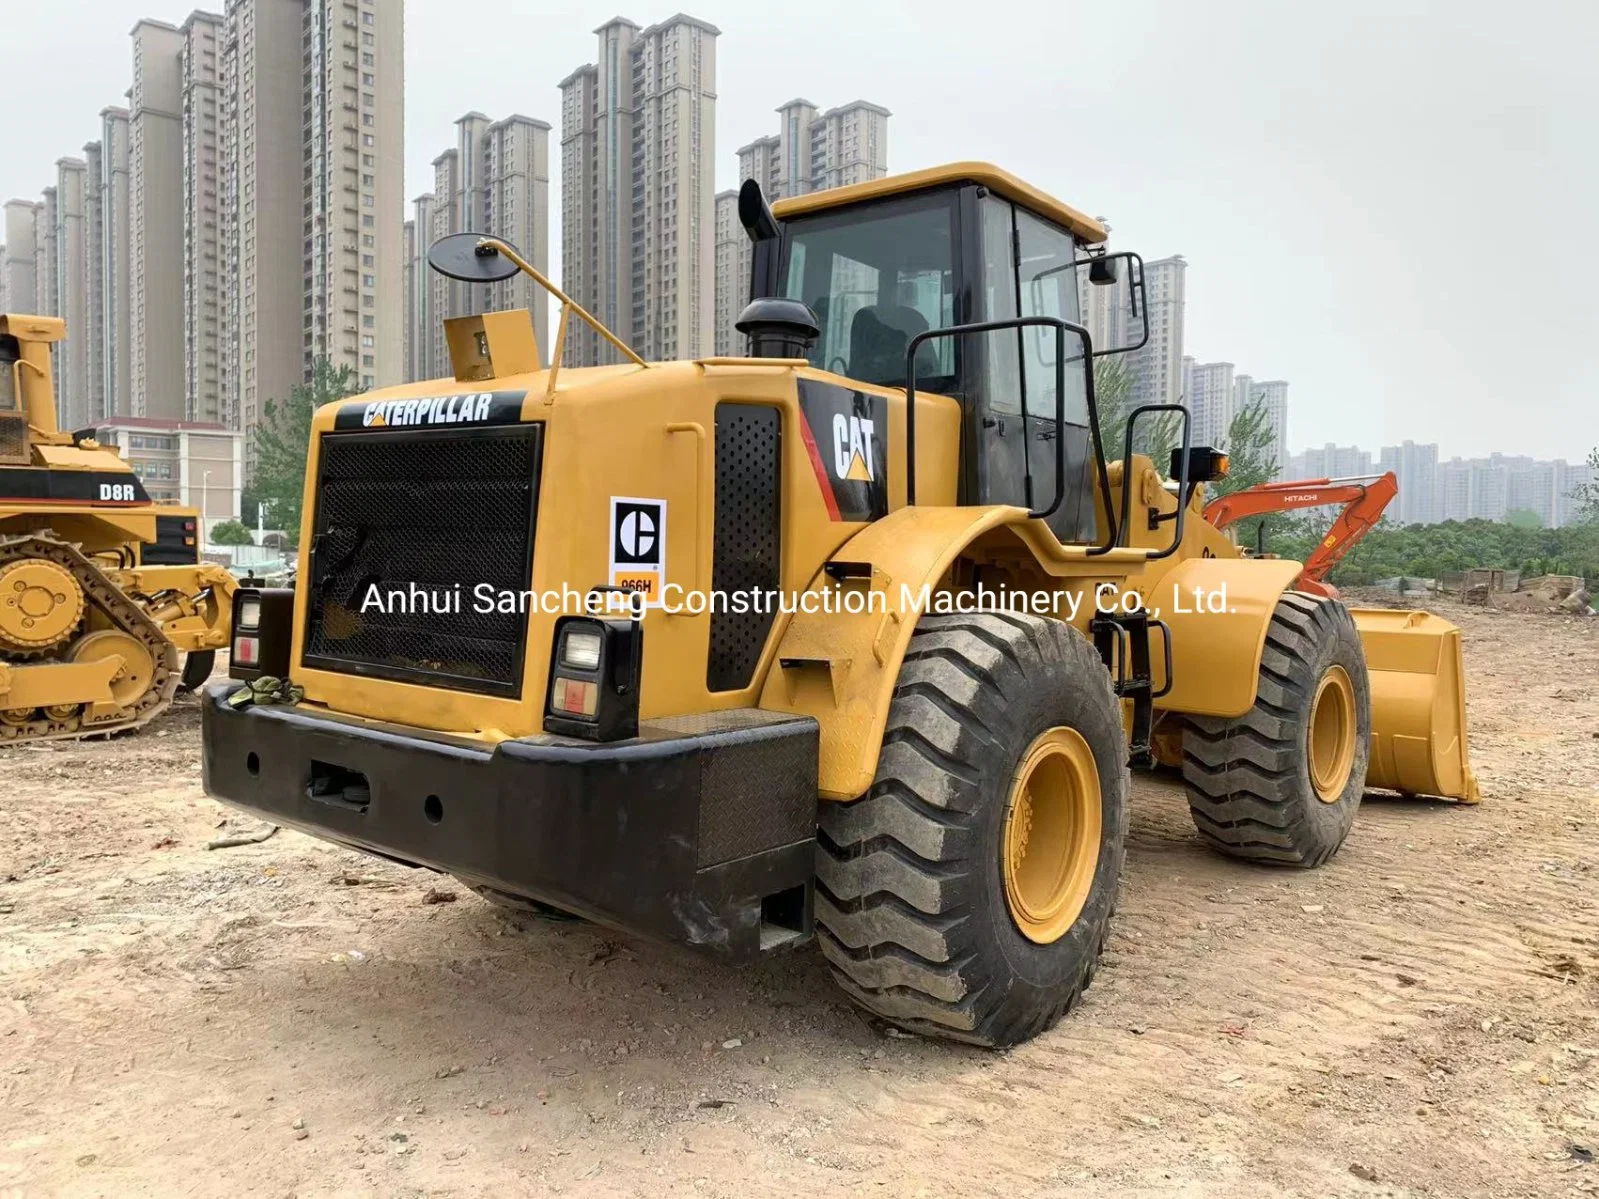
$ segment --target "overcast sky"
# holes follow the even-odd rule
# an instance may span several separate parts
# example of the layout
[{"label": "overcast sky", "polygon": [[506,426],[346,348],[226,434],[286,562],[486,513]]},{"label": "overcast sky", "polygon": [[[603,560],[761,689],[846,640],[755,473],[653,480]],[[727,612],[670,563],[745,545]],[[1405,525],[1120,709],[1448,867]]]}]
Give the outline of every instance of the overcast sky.
[{"label": "overcast sky", "polygon": [[[1497,451],[1578,460],[1599,440],[1599,162],[1599,1],[1523,0],[1511,7],[1482,0],[1144,0],[947,3],[943,0],[807,0],[802,4],[684,0],[686,11],[718,25],[717,187],[737,186],[735,148],[776,129],[775,106],[799,94],[826,108],[861,97],[890,107],[889,166],[895,172],[962,158],[989,159],[1114,225],[1113,245],[1154,257],[1180,253],[1189,261],[1186,350],[1200,361],[1227,360],[1258,379],[1290,380],[1290,446],[1439,441],[1444,457]],[[651,8],[554,0],[407,0],[407,196],[430,187],[432,157],[452,143],[454,118],[474,108],[497,118],[515,111],[552,123],[552,170],[559,172],[559,79],[595,55],[594,27],[618,13],[646,25],[672,15],[676,0]],[[0,197],[33,197],[54,178],[54,162],[96,135],[98,109],[121,101],[129,81],[129,28],[144,14],[179,23],[189,10],[151,0],[6,0],[0,110],[9,113],[0,146]],[[553,181],[551,245],[558,250],[558,180]]]}]

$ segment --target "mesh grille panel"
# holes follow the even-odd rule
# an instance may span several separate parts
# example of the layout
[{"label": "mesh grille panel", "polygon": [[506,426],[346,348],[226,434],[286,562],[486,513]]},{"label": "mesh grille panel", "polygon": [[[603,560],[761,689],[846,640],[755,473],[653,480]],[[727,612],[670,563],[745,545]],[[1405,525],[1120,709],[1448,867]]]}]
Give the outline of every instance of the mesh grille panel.
[{"label": "mesh grille panel", "polygon": [[29,463],[30,457],[27,441],[27,417],[21,414],[0,413],[0,463],[25,465]]},{"label": "mesh grille panel", "polygon": [[[712,585],[719,598],[739,592],[775,592],[780,584],[780,414],[774,407],[721,403],[716,407],[716,495]],[[737,612],[721,601],[711,612],[706,686],[711,692],[742,689],[750,684],[776,613],[774,600],[762,611]]]},{"label": "mesh grille panel", "polygon": [[[527,624],[525,614],[476,613],[474,588],[483,583],[498,591],[523,592],[530,584],[541,425],[520,425],[510,429],[326,434],[322,440],[304,662],[313,667],[513,697],[519,693]],[[374,594],[383,598],[385,611],[369,605]]]}]

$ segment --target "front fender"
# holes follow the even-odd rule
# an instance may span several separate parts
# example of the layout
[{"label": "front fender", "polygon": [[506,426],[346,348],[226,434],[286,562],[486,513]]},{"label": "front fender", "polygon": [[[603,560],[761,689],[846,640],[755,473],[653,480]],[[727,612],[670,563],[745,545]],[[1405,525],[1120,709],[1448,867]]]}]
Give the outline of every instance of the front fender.
[{"label": "front fender", "polygon": [[[924,587],[936,592],[951,563],[976,539],[997,527],[1025,523],[1027,513],[1015,507],[911,507],[899,508],[860,531],[833,554],[829,565],[842,573],[845,564],[869,571],[869,577],[836,579],[824,568],[811,583],[780,641],[774,668],[767,673],[759,707],[813,716],[820,726],[818,788],[823,799],[851,800],[865,793],[872,783],[900,665],[922,609],[918,601]],[[805,596],[814,597],[815,611],[803,611]]]},{"label": "front fender", "polygon": [[1267,630],[1281,595],[1292,586],[1302,569],[1301,563],[1277,559],[1192,558],[1177,563],[1142,593],[1150,612],[1167,624],[1172,640],[1173,682],[1170,692],[1154,705],[1161,710],[1227,718],[1241,716],[1253,707]]}]

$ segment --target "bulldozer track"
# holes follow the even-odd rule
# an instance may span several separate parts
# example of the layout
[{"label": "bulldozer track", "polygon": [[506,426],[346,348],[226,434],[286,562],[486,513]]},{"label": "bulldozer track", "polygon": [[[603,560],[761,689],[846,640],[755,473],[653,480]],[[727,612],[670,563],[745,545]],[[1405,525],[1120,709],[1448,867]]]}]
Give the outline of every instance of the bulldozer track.
[{"label": "bulldozer track", "polygon": [[[96,736],[144,725],[170,705],[180,679],[178,651],[158,625],[133,598],[116,586],[96,564],[73,545],[49,536],[32,534],[20,537],[0,538],[0,567],[29,558],[49,560],[69,570],[84,590],[88,609],[100,612],[115,628],[139,640],[149,650],[154,667],[150,686],[135,700],[107,718],[88,721],[83,704],[67,719],[42,718],[15,725],[0,721],[0,746],[39,740]],[[37,664],[45,655],[31,653],[9,655],[14,662]]]}]

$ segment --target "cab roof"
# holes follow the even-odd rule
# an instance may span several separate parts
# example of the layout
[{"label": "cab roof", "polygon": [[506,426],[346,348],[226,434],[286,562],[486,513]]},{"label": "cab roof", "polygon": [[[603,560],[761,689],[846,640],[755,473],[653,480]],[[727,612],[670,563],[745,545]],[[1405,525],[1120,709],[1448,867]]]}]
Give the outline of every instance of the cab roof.
[{"label": "cab roof", "polygon": [[773,206],[773,213],[779,220],[864,201],[870,201],[956,183],[976,183],[1068,229],[1074,236],[1087,243],[1105,242],[1109,231],[1102,223],[1076,210],[993,164],[974,161],[963,161],[782,199]]}]

